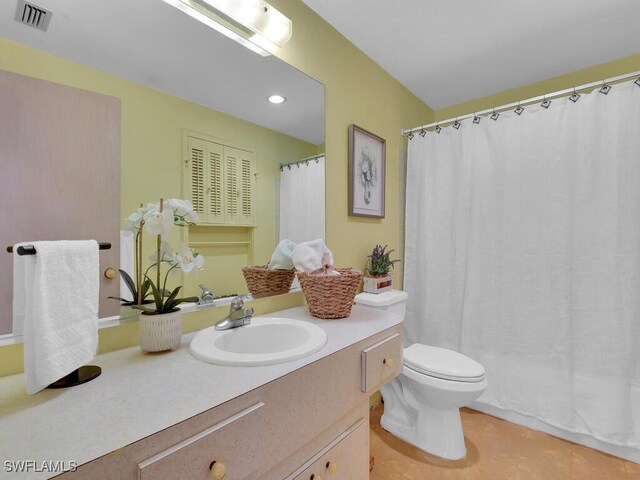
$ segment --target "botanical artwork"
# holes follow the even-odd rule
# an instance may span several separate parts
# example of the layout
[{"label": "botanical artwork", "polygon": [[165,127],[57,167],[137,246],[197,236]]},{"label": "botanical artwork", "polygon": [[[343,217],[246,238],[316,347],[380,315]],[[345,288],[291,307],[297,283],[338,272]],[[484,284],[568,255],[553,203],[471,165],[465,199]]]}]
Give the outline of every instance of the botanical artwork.
[{"label": "botanical artwork", "polygon": [[384,202],[385,152],[385,141],[378,137],[354,125],[350,125],[349,174],[350,179],[349,190],[349,215],[367,216],[384,218]]}]

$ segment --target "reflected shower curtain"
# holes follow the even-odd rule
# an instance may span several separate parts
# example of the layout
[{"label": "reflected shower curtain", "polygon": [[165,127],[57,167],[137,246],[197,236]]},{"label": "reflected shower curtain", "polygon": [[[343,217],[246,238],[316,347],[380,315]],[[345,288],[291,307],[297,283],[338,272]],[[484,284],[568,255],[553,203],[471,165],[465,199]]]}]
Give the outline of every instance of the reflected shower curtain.
[{"label": "reflected shower curtain", "polygon": [[405,327],[408,343],[419,342],[458,350],[485,365],[489,386],[478,402],[535,418],[550,425],[619,446],[640,448],[640,88],[632,82],[614,86],[609,94],[583,95],[575,104],[567,100],[553,100],[549,109],[531,105],[520,115],[502,113],[497,121],[484,117],[478,126],[466,120],[460,129],[444,128],[441,133],[414,137],[409,143],[407,181],[405,287],[409,294]]},{"label": "reflected shower curtain", "polygon": [[324,155],[306,162],[285,166],[281,171],[280,177],[279,214],[279,240],[288,239],[298,243],[320,238],[325,240],[325,167]]}]

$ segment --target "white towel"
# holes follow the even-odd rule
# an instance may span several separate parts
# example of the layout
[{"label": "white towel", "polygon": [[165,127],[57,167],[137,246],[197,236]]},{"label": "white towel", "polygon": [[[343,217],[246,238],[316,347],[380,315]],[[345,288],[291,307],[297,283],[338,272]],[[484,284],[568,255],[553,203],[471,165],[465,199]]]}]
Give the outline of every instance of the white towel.
[{"label": "white towel", "polygon": [[327,275],[341,275],[333,267],[333,258],[332,253],[324,243],[323,239],[319,239],[301,243],[294,248],[292,255],[292,259],[297,272],[320,273]]},{"label": "white towel", "polygon": [[273,253],[270,261],[268,265],[269,269],[279,269],[290,270],[294,268],[294,265],[291,256],[293,251],[296,246],[295,242],[284,238],[277,246]]},{"label": "white towel", "polygon": [[25,374],[28,394],[33,394],[92,360],[96,354],[98,345],[99,251],[97,241],[81,241],[30,242],[13,246],[16,253],[19,245],[33,245],[38,253],[34,255],[20,256],[14,253],[14,294],[13,304],[14,328],[23,333]]}]

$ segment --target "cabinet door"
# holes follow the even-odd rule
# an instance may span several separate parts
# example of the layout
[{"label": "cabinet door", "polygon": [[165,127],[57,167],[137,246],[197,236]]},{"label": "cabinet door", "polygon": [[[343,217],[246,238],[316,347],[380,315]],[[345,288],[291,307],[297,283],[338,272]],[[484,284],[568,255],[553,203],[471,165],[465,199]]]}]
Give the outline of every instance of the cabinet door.
[{"label": "cabinet door", "polygon": [[218,144],[192,137],[188,137],[188,157],[185,163],[186,168],[185,179],[185,197],[191,201],[195,211],[199,214],[201,223],[217,224],[224,223],[224,197],[222,192],[224,175],[223,166],[223,146]]},{"label": "cabinet door", "polygon": [[191,201],[195,210],[200,217],[201,221],[206,221],[205,190],[206,192],[205,179],[205,170],[206,142],[192,137],[188,137],[187,158],[185,161],[185,175],[184,179],[185,193],[185,198]]},{"label": "cabinet door", "polygon": [[368,480],[369,476],[368,462],[369,448],[369,434],[368,423],[366,419],[361,419],[341,435],[330,443],[321,451],[313,457],[304,465],[290,475],[284,480]]},{"label": "cabinet door", "polygon": [[224,175],[225,187],[224,191],[225,209],[225,223],[229,224],[246,225],[253,224],[254,220],[253,194],[254,190],[254,161],[252,152],[229,147],[224,147]]},{"label": "cabinet door", "polygon": [[223,182],[224,177],[223,158],[223,147],[216,143],[206,142],[207,152],[207,173],[206,177],[207,181],[207,187],[206,191],[207,199],[207,223],[214,224],[221,224],[225,222],[224,209]]}]

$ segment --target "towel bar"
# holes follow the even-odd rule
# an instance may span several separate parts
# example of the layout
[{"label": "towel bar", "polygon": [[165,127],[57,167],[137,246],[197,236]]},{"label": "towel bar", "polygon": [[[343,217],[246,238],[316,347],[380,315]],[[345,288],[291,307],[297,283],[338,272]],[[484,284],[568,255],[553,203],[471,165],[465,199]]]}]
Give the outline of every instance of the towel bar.
[{"label": "towel bar", "polygon": [[[28,255],[35,255],[36,253],[35,247],[31,245],[27,245],[18,247],[17,252],[19,256]],[[107,242],[99,242],[99,250],[107,250],[111,249],[111,243]],[[13,246],[8,246],[6,249],[8,253],[13,253]]]}]

